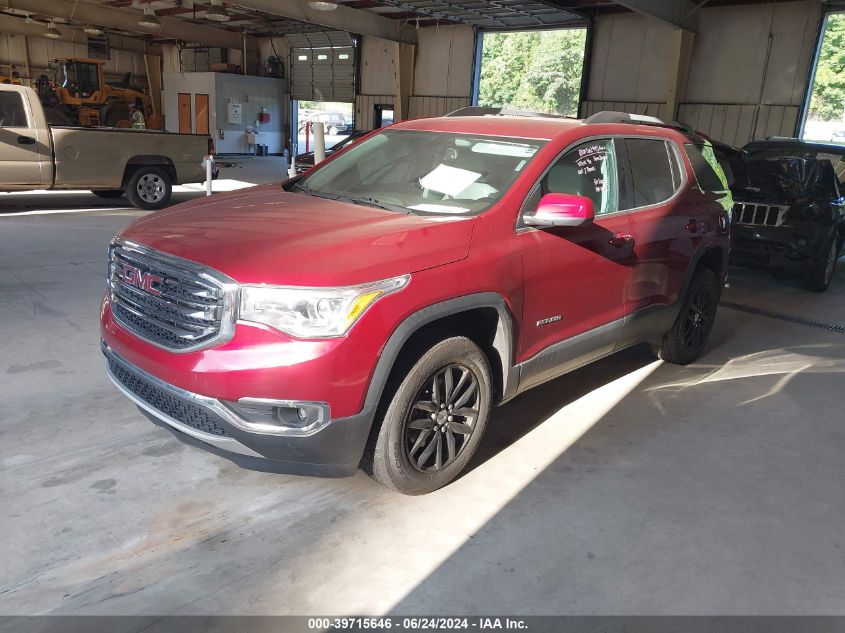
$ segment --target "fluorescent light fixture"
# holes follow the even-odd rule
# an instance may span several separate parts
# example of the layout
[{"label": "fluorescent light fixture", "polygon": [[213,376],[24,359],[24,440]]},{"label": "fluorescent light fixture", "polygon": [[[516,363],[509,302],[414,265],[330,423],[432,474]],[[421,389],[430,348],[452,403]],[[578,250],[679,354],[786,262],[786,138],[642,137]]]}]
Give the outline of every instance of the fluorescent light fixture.
[{"label": "fluorescent light fixture", "polygon": [[205,12],[205,18],[212,21],[219,22],[224,22],[229,21],[230,17],[224,8],[218,4],[217,0],[212,0],[212,6],[208,7]]},{"label": "fluorescent light fixture", "polygon": [[60,39],[63,37],[61,33],[54,25],[52,21],[48,22],[48,27],[45,33],[45,37],[52,39]]},{"label": "fluorescent light fixture", "polygon": [[86,25],[83,29],[86,34],[97,36],[99,35],[103,35],[104,32],[103,29],[95,25]]},{"label": "fluorescent light fixture", "polygon": [[338,4],[334,2],[318,1],[309,1],[308,3],[309,7],[315,10],[322,11],[331,11],[335,10],[338,6]]},{"label": "fluorescent light fixture", "polygon": [[159,20],[155,14],[151,6],[147,6],[144,10],[144,16],[139,20],[138,25],[149,28],[160,28],[161,24]]}]

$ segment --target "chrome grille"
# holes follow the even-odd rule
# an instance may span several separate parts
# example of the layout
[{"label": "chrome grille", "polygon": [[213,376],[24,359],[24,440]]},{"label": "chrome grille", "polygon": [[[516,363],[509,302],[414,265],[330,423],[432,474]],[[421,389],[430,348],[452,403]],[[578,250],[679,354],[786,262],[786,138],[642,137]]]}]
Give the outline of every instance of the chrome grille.
[{"label": "chrome grille", "polygon": [[190,351],[228,340],[232,334],[235,297],[237,285],[231,280],[201,265],[155,251],[139,245],[120,240],[110,246],[108,280],[110,305],[115,319],[124,327],[145,340],[173,351]]},{"label": "chrome grille", "polygon": [[760,226],[781,226],[784,221],[784,217],[788,207],[772,205],[745,203],[736,203],[733,208],[734,220],[737,224]]}]

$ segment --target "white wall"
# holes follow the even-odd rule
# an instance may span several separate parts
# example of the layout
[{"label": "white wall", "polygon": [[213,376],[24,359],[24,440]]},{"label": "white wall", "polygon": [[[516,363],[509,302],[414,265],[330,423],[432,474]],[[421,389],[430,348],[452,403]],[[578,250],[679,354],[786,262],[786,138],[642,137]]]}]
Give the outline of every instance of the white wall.
[{"label": "white wall", "polygon": [[[25,41],[28,42],[29,60],[33,82],[42,74],[46,74],[49,61],[53,59],[76,57],[88,57],[87,41],[82,36],[76,37],[77,41],[54,40],[5,32],[0,32],[0,64],[14,64],[23,77],[26,73],[26,54]],[[110,59],[105,61],[104,70],[107,80],[118,80],[127,72],[131,72],[135,83],[146,88],[146,74],[141,42],[110,35]],[[138,51],[119,48],[120,44],[142,49]]]},{"label": "white wall", "polygon": [[588,91],[588,99],[596,101],[647,102],[665,101],[670,69],[670,39],[671,27],[654,19],[650,19],[634,13],[614,13],[601,16],[596,20]]},{"label": "white wall", "polygon": [[[688,77],[682,92],[678,118],[719,140],[738,145],[765,135],[793,135],[811,63],[815,39],[822,13],[822,4],[817,0],[798,0],[791,2],[772,2],[749,5],[705,7],[696,12],[696,32]],[[596,22],[587,102],[581,107],[584,115],[604,108],[653,114],[671,118],[665,109],[672,56],[667,35],[671,28],[654,19],[631,13],[601,15]]]},{"label": "white wall", "polygon": [[470,97],[472,82],[472,68],[474,56],[474,32],[470,26],[456,25],[422,28],[417,31],[418,43],[416,54],[413,95],[422,96],[453,97]]},{"label": "white wall", "polygon": [[[190,93],[192,105],[196,94],[209,94],[209,121],[210,133],[214,138],[217,154],[237,154],[252,153],[247,143],[246,128],[254,125],[262,106],[270,113],[270,123],[259,126],[260,131],[257,142],[268,146],[269,153],[280,153],[284,146],[284,103],[288,100],[285,91],[285,81],[280,79],[221,73],[164,73],[165,96],[164,103],[166,129],[171,132],[179,132],[178,93]],[[228,99],[234,99],[242,105],[242,124],[228,124]],[[220,139],[220,130],[223,131],[224,138]]]}]

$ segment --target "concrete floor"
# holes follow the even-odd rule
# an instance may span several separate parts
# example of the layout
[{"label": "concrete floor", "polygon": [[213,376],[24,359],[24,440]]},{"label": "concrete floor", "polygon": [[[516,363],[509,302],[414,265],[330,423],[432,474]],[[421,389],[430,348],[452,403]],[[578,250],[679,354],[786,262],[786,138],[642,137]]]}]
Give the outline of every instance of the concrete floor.
[{"label": "concrete floor", "polygon": [[[655,361],[641,349],[630,350],[534,390],[497,410],[473,470],[448,488],[420,499],[390,494],[361,473],[349,479],[316,479],[251,472],[184,444],[147,421],[107,380],[98,341],[97,308],[104,285],[104,254],[109,237],[140,213],[96,199],[97,210],[43,215],[0,214],[0,505],[2,509],[1,614],[401,614],[845,614],[845,428],[843,416],[844,335],[722,308],[708,354],[697,364],[682,369]],[[792,281],[775,280],[765,273],[736,271],[725,299],[830,321],[845,323],[845,266],[826,295],[805,293]],[[83,194],[49,195],[54,212],[82,205]],[[0,198],[6,209],[28,207],[26,196]]]}]

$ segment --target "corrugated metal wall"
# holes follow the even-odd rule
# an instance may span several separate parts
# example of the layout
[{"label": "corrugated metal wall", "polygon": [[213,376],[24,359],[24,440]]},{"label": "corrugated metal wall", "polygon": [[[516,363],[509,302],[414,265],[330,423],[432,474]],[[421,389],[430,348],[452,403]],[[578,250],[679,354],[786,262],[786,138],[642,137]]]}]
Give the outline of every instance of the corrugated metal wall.
[{"label": "corrugated metal wall", "polygon": [[[677,117],[715,139],[735,145],[742,145],[751,140],[773,135],[792,136],[795,132],[822,8],[818,0],[797,0],[790,2],[772,2],[749,5],[704,7],[696,12],[697,29],[688,79]],[[581,114],[586,116],[600,110],[617,110],[673,118],[662,102],[666,97],[672,53],[666,49],[668,27],[654,20],[634,14],[610,14],[597,18],[587,101],[582,103]]]},{"label": "corrugated metal wall", "polygon": [[471,104],[469,97],[450,97],[422,96],[416,95],[410,97],[409,110],[409,118],[421,118],[442,116]]},{"label": "corrugated metal wall", "polygon": [[355,125],[357,130],[371,131],[374,127],[374,107],[377,105],[393,105],[396,98],[392,95],[358,95],[355,100]]},{"label": "corrugated metal wall", "polygon": [[586,101],[582,103],[580,116],[584,118],[601,111],[614,111],[645,115],[658,117],[663,119],[668,118],[667,113],[667,107],[665,103],[642,102],[597,101]]}]

